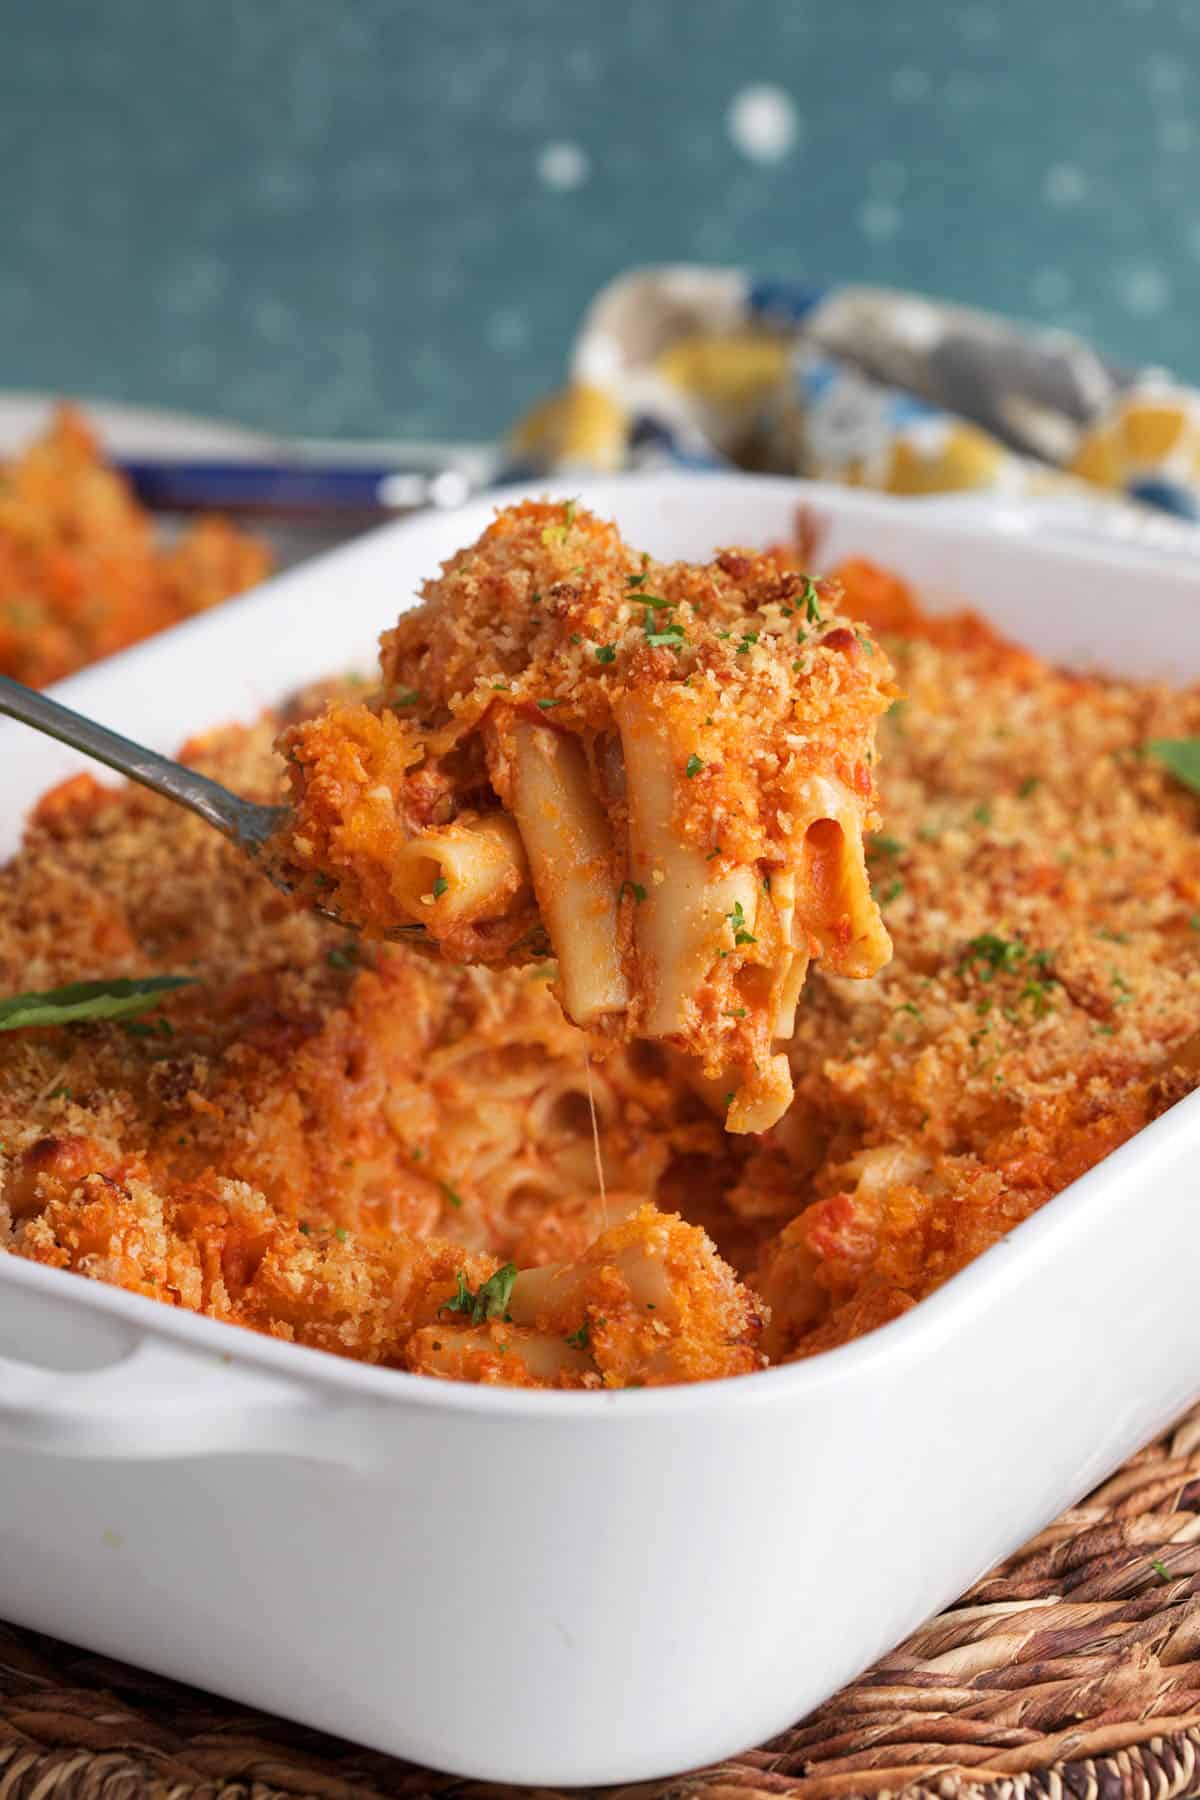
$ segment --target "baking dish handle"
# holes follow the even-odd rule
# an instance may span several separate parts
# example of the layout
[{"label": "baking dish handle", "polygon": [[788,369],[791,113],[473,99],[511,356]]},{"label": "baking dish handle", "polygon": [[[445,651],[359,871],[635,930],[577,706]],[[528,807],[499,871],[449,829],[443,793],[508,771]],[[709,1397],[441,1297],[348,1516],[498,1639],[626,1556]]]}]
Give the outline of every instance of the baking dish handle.
[{"label": "baking dish handle", "polygon": [[123,1358],[90,1371],[50,1369],[0,1355],[0,1450],[18,1449],[74,1459],[164,1459],[196,1454],[266,1452],[341,1460],[331,1433],[316,1428],[339,1408],[323,1395],[284,1378],[153,1336],[144,1336]]}]

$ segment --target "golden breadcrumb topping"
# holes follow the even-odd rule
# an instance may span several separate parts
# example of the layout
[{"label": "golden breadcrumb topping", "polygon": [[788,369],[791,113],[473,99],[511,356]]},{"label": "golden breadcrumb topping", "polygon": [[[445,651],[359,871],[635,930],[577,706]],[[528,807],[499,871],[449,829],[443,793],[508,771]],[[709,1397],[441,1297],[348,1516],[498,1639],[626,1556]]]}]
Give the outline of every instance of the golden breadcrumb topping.
[{"label": "golden breadcrumb topping", "polygon": [[0,672],[39,688],[257,584],[270,572],[271,556],[265,545],[216,516],[200,519],[168,546],[160,541],[154,520],[136,501],[123,477],[107,465],[82,414],[63,407],[41,440],[10,464],[0,466]]},{"label": "golden breadcrumb topping", "polygon": [[[815,1353],[901,1314],[1200,1082],[1200,799],[1145,745],[1200,737],[1200,691],[1058,672],[966,615],[929,620],[897,579],[862,562],[838,570],[847,610],[882,634],[904,695],[882,726],[880,779],[887,826],[867,844],[876,888],[897,946],[894,961],[869,983],[814,970],[789,1053],[797,1097],[783,1120],[759,1139],[726,1136],[709,1089],[671,1049],[633,1042],[598,1058],[552,1000],[553,965],[483,971],[356,939],[287,903],[207,827],[145,794],[77,778],[42,800],[20,853],[0,875],[0,994],[99,977],[181,975],[193,981],[134,1019],[0,1032],[0,1240],[9,1251],[295,1341],[440,1377],[572,1387],[698,1379]],[[284,780],[271,721],[215,733],[189,750],[198,765],[253,798],[277,798]],[[601,1195],[590,1101],[607,1182]]]}]

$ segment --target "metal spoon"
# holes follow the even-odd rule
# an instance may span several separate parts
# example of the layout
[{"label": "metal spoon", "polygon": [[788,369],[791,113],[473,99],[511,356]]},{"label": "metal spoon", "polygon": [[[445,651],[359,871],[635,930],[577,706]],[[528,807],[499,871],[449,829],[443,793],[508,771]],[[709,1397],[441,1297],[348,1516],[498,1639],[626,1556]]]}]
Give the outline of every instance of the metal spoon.
[{"label": "metal spoon", "polygon": [[[0,676],[0,715],[9,716],[85,754],[170,801],[190,809],[252,859],[271,882],[285,892],[292,891],[284,871],[260,859],[265,846],[284,824],[292,809],[247,801],[208,777],[140,745],[8,677]],[[390,928],[386,936],[433,946],[422,926],[416,923]],[[312,910],[348,929],[357,929],[331,909],[318,906]]]}]

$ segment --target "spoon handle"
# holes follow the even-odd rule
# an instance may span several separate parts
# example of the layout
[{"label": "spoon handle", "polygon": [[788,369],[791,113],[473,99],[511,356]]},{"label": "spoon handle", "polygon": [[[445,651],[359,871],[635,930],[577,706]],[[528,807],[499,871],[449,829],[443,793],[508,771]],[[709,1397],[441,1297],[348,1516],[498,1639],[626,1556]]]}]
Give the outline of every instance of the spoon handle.
[{"label": "spoon handle", "polygon": [[128,739],[118,733],[71,710],[55,700],[8,677],[0,676],[0,712],[77,750],[173,802],[187,807],[248,853],[255,854],[282,823],[288,809],[248,802],[209,778]]}]

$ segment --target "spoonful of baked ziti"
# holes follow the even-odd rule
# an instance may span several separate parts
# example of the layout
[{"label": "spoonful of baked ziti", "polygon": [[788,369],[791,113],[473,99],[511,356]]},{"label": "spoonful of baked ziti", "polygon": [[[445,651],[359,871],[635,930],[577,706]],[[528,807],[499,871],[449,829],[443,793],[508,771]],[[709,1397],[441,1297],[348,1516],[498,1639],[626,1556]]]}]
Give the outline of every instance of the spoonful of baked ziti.
[{"label": "spoonful of baked ziti", "polygon": [[293,793],[291,807],[257,805],[3,677],[0,710],[62,740],[197,813],[254,857],[267,876],[318,911],[368,935],[404,938],[453,961],[494,965],[557,958],[557,995],[567,1016],[597,1038],[658,1040],[698,1060],[705,1077],[726,1089],[725,1126],[736,1133],[764,1131],[784,1113],[793,1093],[784,1043],[811,962],[841,976],[871,977],[892,951],[867,878],[863,833],[877,826],[873,767],[875,726],[894,694],[887,657],[866,631],[838,616],[836,585],[816,583],[781,555],[727,549],[711,565],[663,564],[629,550],[613,526],[569,503],[526,502],[502,511],[474,545],[457,553],[382,639],[381,686],[368,700],[338,702],[280,735]]}]

